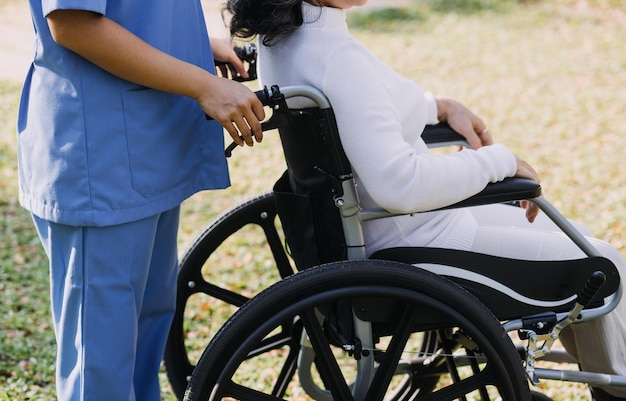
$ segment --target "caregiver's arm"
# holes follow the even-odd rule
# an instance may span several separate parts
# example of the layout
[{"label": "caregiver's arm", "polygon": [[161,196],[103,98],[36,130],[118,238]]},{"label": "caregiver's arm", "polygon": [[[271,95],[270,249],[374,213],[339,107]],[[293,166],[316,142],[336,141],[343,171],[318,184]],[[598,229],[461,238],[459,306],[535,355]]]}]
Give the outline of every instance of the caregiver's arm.
[{"label": "caregiver's arm", "polygon": [[58,44],[71,50],[110,73],[126,80],[151,88],[192,98],[196,100],[207,114],[220,123],[238,144],[253,144],[252,135],[258,141],[263,137],[260,122],[264,117],[263,107],[252,91],[239,83],[224,78],[218,77],[199,67],[171,56],[153,47],[117,23],[99,14],[88,11],[76,10],[55,10],[47,16],[48,22],[53,38]]}]

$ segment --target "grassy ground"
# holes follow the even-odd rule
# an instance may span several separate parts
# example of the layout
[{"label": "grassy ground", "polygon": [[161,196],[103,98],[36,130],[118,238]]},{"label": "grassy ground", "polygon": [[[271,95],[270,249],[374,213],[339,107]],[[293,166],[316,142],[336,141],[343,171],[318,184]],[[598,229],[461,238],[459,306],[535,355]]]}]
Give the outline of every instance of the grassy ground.
[{"label": "grassy ground", "polygon": [[[424,89],[458,98],[470,105],[484,118],[497,140],[507,144],[534,165],[541,175],[546,196],[567,215],[582,221],[599,237],[626,251],[626,186],[621,169],[624,153],[620,144],[626,112],[626,49],[623,44],[626,33],[626,7],[618,0],[527,2],[521,3],[503,0],[440,0],[435,7],[422,2],[407,11],[384,10],[368,15],[350,15],[355,35],[384,60],[401,73],[419,82]],[[19,85],[4,82],[0,84],[0,291],[0,400],[53,400],[54,338],[49,316],[46,262],[28,216],[17,204],[15,125]],[[252,149],[238,149],[231,161],[233,187],[225,191],[198,194],[184,204],[180,241],[182,250],[220,212],[255,193],[268,190],[284,167],[276,137],[269,134],[264,143]],[[579,387],[563,386],[545,382],[545,391],[557,400],[587,400],[587,393]],[[174,399],[164,378],[164,399]],[[242,257],[249,257],[255,250],[250,248]]]}]

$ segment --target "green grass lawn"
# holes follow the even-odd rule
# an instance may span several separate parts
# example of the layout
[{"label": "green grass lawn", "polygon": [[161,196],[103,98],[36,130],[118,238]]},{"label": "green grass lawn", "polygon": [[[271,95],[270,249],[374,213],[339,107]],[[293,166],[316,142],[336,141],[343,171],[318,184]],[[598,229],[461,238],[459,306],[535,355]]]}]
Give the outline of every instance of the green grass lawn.
[{"label": "green grass lawn", "polygon": [[[610,242],[624,253],[626,249],[626,180],[621,170],[625,154],[621,141],[624,137],[626,110],[626,6],[618,0],[522,2],[499,0],[440,0],[435,8],[422,0],[406,11],[385,10],[367,15],[350,13],[355,35],[381,58],[398,71],[420,83],[421,88],[462,100],[483,117],[498,142],[504,143],[531,163],[541,174],[545,195],[566,215],[584,222],[597,236]],[[48,279],[47,264],[27,213],[18,206],[17,197],[15,122],[20,85],[0,81],[0,317],[0,400],[54,400],[54,339],[48,303]],[[233,187],[225,191],[200,193],[184,203],[180,238],[181,252],[217,214],[252,195],[269,189],[285,167],[276,136],[269,133],[264,142],[251,149],[237,149],[231,162]],[[587,392],[580,387],[544,382],[541,390],[558,400],[588,400]],[[164,399],[174,399],[163,376]]]}]

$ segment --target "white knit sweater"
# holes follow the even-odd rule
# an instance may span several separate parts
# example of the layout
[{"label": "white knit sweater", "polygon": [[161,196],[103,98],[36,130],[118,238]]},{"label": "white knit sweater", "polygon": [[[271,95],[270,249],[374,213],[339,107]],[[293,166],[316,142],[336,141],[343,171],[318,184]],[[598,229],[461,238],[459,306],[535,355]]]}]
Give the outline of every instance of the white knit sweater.
[{"label": "white knit sweater", "polygon": [[[413,82],[399,75],[380,61],[349,34],[344,10],[315,6],[303,2],[304,25],[293,34],[270,47],[261,46],[259,52],[259,71],[262,83],[267,86],[310,85],[320,90],[328,97],[335,113],[342,143],[355,175],[359,197],[363,207],[381,207],[394,212],[410,212],[430,210],[460,201],[482,190],[488,183],[499,181],[516,173],[515,156],[503,145],[482,146],[478,151],[466,150],[449,155],[430,155],[420,135],[426,125],[437,121],[436,103],[432,95],[425,93]],[[368,253],[387,246],[442,246],[468,250],[473,241],[476,223],[470,213],[460,210],[441,212],[431,212],[369,222],[364,226]]]}]

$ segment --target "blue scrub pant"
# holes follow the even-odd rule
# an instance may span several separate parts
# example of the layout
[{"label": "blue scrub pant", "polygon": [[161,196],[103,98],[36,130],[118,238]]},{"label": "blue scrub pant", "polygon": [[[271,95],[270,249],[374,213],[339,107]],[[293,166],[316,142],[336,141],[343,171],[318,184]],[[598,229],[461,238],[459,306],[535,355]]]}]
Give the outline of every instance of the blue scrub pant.
[{"label": "blue scrub pant", "polygon": [[51,300],[57,346],[57,394],[60,401],[90,400],[125,401],[157,401],[161,399],[158,373],[175,306],[177,266],[177,236],[179,217],[179,207],[164,213],[131,223],[105,227],[77,227],[57,224],[34,217],[35,224],[50,262]]}]

